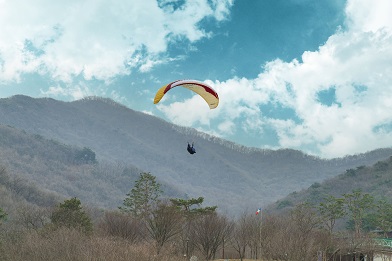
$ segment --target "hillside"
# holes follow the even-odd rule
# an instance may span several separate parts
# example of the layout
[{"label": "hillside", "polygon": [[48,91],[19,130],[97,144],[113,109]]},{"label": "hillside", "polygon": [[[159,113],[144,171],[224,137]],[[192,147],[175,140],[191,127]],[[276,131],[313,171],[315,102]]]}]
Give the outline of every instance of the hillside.
[{"label": "hillside", "polygon": [[[382,149],[362,154],[337,159],[327,160],[307,155],[299,151],[291,150],[265,150],[244,147],[222,139],[202,133],[190,128],[186,128],[168,123],[156,117],[132,110],[110,100],[99,98],[91,98],[70,102],[64,102],[46,98],[36,99],[19,95],[0,100],[0,124],[9,125],[43,137],[74,146],[91,148],[96,154],[98,161],[123,162],[143,171],[150,172],[161,180],[178,189],[180,194],[186,194],[191,197],[204,196],[206,204],[218,205],[222,211],[233,213],[249,208],[253,209],[273,202],[293,191],[298,191],[308,187],[312,184],[333,177],[347,169],[354,168],[361,165],[371,165],[392,155],[392,149]],[[195,142],[197,153],[193,155],[186,153],[186,144],[189,140]],[[97,200],[102,200],[102,196],[97,195]],[[78,182],[71,185],[76,186]]]},{"label": "hillside", "polygon": [[392,156],[385,160],[376,162],[373,166],[366,166],[362,165],[355,168],[348,169],[344,172],[337,176],[326,180],[320,183],[314,183],[309,188],[296,192],[294,192],[267,207],[270,212],[278,212],[285,211],[302,202],[309,202],[318,205],[327,195],[331,195],[335,197],[340,197],[346,193],[350,193],[354,190],[361,189],[363,193],[368,193],[378,199],[380,199],[384,197],[392,201]]},{"label": "hillside", "polygon": [[[9,126],[0,125],[0,171],[1,169],[0,185],[11,193],[4,194],[0,202],[10,195],[18,196],[27,202],[40,206],[48,206],[64,198],[77,197],[90,206],[111,209],[116,208],[121,205],[122,201],[133,186],[141,171],[134,166],[118,163],[112,163],[103,161],[98,162],[85,157],[87,149],[63,144],[53,140],[48,140],[37,134],[30,134]],[[166,195],[179,196],[178,192],[162,181]]]}]

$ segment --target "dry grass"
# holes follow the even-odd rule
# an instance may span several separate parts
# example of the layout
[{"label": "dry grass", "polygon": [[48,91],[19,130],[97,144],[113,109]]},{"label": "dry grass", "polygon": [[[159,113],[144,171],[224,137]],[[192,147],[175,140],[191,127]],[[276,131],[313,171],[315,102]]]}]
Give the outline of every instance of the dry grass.
[{"label": "dry grass", "polygon": [[[239,259],[216,259],[213,261],[242,261]],[[247,259],[245,258],[241,260],[244,261],[262,261],[265,259]]]},{"label": "dry grass", "polygon": [[23,236],[17,241],[6,240],[1,244],[0,260],[8,261],[43,261],[47,260],[68,261],[86,261],[94,260],[110,261],[114,260],[119,261],[125,260],[130,261],[151,261],[155,260],[164,261],[183,261],[183,257],[174,256],[167,252],[161,256],[155,256],[155,249],[146,245],[129,244],[129,242],[112,238],[93,236],[87,236],[74,229],[60,229],[55,231],[37,232],[31,231]]}]

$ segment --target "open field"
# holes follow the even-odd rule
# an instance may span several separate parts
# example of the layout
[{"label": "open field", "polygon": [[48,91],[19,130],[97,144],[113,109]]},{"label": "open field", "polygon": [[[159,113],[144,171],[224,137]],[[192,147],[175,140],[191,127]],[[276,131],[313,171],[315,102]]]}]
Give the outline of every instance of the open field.
[{"label": "open field", "polygon": [[[240,259],[215,259],[217,260],[213,260],[216,261],[240,261]],[[243,261],[257,261],[254,259],[243,259]],[[260,261],[264,261],[265,260],[259,259],[256,260]]]}]

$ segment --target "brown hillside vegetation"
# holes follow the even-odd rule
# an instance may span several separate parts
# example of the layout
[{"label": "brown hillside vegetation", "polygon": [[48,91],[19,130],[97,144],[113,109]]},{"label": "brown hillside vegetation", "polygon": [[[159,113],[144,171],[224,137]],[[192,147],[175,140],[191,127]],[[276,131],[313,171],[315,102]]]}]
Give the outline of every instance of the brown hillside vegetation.
[{"label": "brown hillside vegetation", "polygon": [[[93,234],[83,232],[77,228],[55,227],[48,219],[42,227],[30,228],[21,225],[10,226],[13,220],[9,220],[0,225],[0,260],[9,261],[84,260],[94,260],[167,261],[184,260],[184,254],[188,252],[189,256],[195,256],[200,260],[214,260],[223,256],[223,246],[225,250],[225,259],[234,260],[240,260],[239,253],[235,251],[237,246],[243,246],[245,250],[242,260],[254,260],[256,252],[259,260],[288,260],[292,261],[315,260],[319,252],[323,250],[323,255],[331,260],[338,260],[339,256],[333,259],[335,250],[339,249],[341,254],[365,251],[372,253],[378,248],[371,234],[363,233],[359,237],[348,231],[337,234],[331,234],[320,227],[320,222],[316,213],[304,205],[296,208],[289,214],[284,216],[265,216],[260,228],[260,219],[248,215],[248,226],[242,228],[240,220],[233,220],[227,224],[230,229],[222,235],[210,215],[202,222],[198,221],[188,228],[184,222],[184,231],[190,232],[189,239],[182,237],[182,233],[177,234],[168,241],[161,247],[157,248],[157,238],[148,233],[147,225],[135,226],[131,221],[132,217],[124,214],[125,219],[121,219],[121,223],[113,223],[113,219],[103,219],[99,216],[95,221]],[[106,230],[107,226],[127,228],[129,232],[138,231],[143,234],[136,241],[123,234],[117,234],[116,230]],[[240,235],[233,232],[240,227],[248,240],[242,241]],[[207,237],[194,237],[196,231],[207,231]],[[212,239],[225,239],[218,241],[215,249]],[[164,227],[164,223],[155,223],[160,226]],[[160,221],[166,220],[158,217]],[[212,250],[212,255],[208,254]]]},{"label": "brown hillside vegetation", "polygon": [[89,260],[122,261],[148,261],[152,260],[171,261],[184,260],[181,256],[177,257],[169,254],[163,254],[159,258],[154,258],[154,252],[149,245],[144,244],[138,245],[133,244],[124,240],[107,237],[87,236],[77,230],[64,228],[56,231],[45,233],[32,231],[27,234],[17,236],[20,238],[15,242],[7,242],[1,245],[0,259],[6,261],[45,261],[54,260],[59,261],[72,260],[76,261]]},{"label": "brown hillside vegetation", "polygon": [[302,202],[308,202],[316,205],[320,203],[326,196],[331,195],[335,197],[339,197],[354,190],[359,189],[364,193],[368,193],[376,198],[384,198],[392,202],[392,156],[386,160],[380,161],[371,166],[360,166],[351,169],[347,169],[344,173],[320,183],[316,182],[306,189],[298,192],[293,192],[286,197],[269,206],[268,210],[272,212],[279,212],[286,211],[293,208],[296,205]]},{"label": "brown hillside vegetation", "polygon": [[[334,213],[337,208],[322,212],[310,204],[299,204],[284,213],[273,215],[263,211],[260,215],[245,212],[238,218],[231,218],[213,211],[201,212],[193,212],[188,208],[178,208],[173,201],[161,201],[141,216],[135,215],[131,212],[109,211],[96,211],[88,205],[81,206],[79,199],[73,198],[51,207],[36,208],[28,204],[22,205],[15,201],[14,212],[8,216],[8,209],[3,208],[0,200],[0,260],[139,260],[183,260],[185,252],[188,257],[195,256],[202,260],[213,260],[220,257],[232,259],[253,259],[257,257],[266,260],[288,260],[292,261],[315,260],[320,253],[331,260],[338,260],[341,255],[350,255],[350,253],[364,253],[371,256],[379,247],[375,238],[380,236],[372,232],[373,228],[382,227],[385,232],[392,228],[392,214],[385,215],[385,210],[392,211],[392,203],[383,203],[383,208],[377,207],[379,202],[374,200],[368,193],[355,192],[346,194],[342,206],[347,209],[340,217],[353,218],[353,228],[347,227],[336,231],[326,226],[330,210]],[[365,222],[367,217],[374,217],[370,223]],[[387,166],[378,162],[377,166]],[[1,190],[9,188],[0,186]],[[386,165],[392,164],[389,159]],[[361,215],[367,213],[372,216]],[[360,204],[350,204],[355,202]],[[369,225],[374,227],[369,229]]]}]

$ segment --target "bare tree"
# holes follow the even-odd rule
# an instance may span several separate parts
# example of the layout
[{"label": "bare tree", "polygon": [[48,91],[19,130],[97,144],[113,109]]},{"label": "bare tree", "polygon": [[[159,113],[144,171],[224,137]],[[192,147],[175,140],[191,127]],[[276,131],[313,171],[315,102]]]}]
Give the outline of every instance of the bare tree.
[{"label": "bare tree", "polygon": [[261,243],[262,247],[260,255],[265,259],[270,260],[287,260],[288,251],[290,251],[289,246],[290,241],[292,236],[290,230],[292,225],[288,216],[269,216],[264,218],[262,228],[262,232]]},{"label": "bare tree", "polygon": [[[238,253],[241,260],[242,261],[245,256],[246,251],[247,247],[249,247],[252,241],[252,238],[254,235],[259,233],[253,233],[255,232],[254,221],[254,217],[245,213],[235,222],[232,235],[231,238],[231,244],[233,247],[237,252]],[[257,229],[256,232],[258,231]]]},{"label": "bare tree", "polygon": [[36,230],[43,227],[47,224],[50,223],[50,213],[51,213],[49,208],[40,207],[35,205],[25,204],[20,204],[17,209],[16,222],[22,226],[23,228],[30,229],[34,229]]},{"label": "bare tree", "polygon": [[194,226],[192,232],[192,238],[193,242],[198,249],[202,252],[206,260],[210,260],[214,258],[219,247],[223,242],[224,238],[229,238],[233,225],[226,217],[215,213],[210,214],[201,216],[194,222]]},{"label": "bare tree", "polygon": [[217,206],[201,207],[204,201],[203,196],[198,198],[192,198],[188,199],[174,198],[170,199],[170,202],[179,209],[185,219],[184,226],[180,235],[183,253],[186,255],[193,253],[194,249],[194,244],[189,244],[190,239],[191,235],[190,233],[193,221],[202,215],[207,215],[212,213],[216,211]]},{"label": "bare tree", "polygon": [[102,220],[98,225],[106,235],[110,236],[119,237],[126,239],[132,243],[138,242],[141,238],[143,233],[143,226],[141,221],[128,213],[124,213],[117,211],[111,212],[106,212]]},{"label": "bare tree", "polygon": [[260,215],[249,215],[247,219],[249,228],[248,229],[248,234],[249,240],[248,244],[250,249],[251,255],[251,257],[256,259],[261,255],[259,250],[262,245],[262,216]]},{"label": "bare tree", "polygon": [[273,259],[277,252],[277,248],[279,248],[276,243],[280,243],[280,239],[278,238],[279,232],[282,228],[281,223],[284,223],[281,218],[273,216],[268,216],[264,215],[263,220],[262,226],[260,228],[260,222],[254,223],[254,227],[261,230],[261,235],[254,235],[252,245],[254,245],[255,249],[261,245],[261,253],[256,253],[264,258],[269,259]]},{"label": "bare tree", "polygon": [[146,224],[149,237],[154,241],[156,248],[157,255],[159,254],[164,244],[171,240],[182,231],[183,220],[183,216],[175,206],[164,203],[160,203],[152,212],[146,219]]},{"label": "bare tree", "polygon": [[262,233],[262,257],[266,259],[279,260],[301,261],[304,260],[316,260],[318,250],[323,249],[323,233],[327,234],[327,231],[319,229],[320,220],[316,211],[307,204],[300,204],[293,209],[289,215],[273,216],[268,217],[263,220]]},{"label": "bare tree", "polygon": [[320,218],[315,210],[307,203],[303,203],[296,206],[291,213],[290,220],[292,225],[289,233],[295,237],[295,239],[291,241],[291,248],[288,254],[291,255],[290,260],[311,260],[317,253],[318,248],[316,240],[314,234],[318,229],[321,223]]}]

